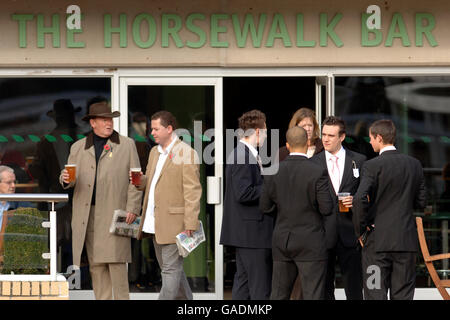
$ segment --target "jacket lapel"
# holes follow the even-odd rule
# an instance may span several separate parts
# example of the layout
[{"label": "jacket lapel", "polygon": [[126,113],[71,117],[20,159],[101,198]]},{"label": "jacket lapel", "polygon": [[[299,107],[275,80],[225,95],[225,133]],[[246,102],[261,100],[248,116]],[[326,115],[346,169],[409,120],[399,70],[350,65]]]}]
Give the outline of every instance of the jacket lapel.
[{"label": "jacket lapel", "polygon": [[179,155],[179,151],[178,153],[177,150],[181,141],[182,140],[177,139],[177,140],[170,151],[167,157],[160,174],[158,178],[157,184],[161,177],[167,169],[172,163],[172,157],[175,155]]},{"label": "jacket lapel", "polygon": [[348,180],[351,179],[352,169],[353,171],[352,160],[351,155],[349,151],[345,150],[346,154],[345,158],[345,162],[343,175],[341,183],[340,182],[339,192],[343,191],[343,188]]}]

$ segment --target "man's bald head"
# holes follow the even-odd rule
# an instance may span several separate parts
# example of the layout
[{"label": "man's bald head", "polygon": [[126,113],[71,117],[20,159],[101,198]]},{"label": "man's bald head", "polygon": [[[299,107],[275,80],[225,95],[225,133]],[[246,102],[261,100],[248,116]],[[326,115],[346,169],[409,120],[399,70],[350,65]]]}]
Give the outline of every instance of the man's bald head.
[{"label": "man's bald head", "polygon": [[306,130],[301,127],[297,126],[294,126],[288,130],[286,134],[287,146],[290,152],[297,152],[306,153],[307,149],[307,144],[308,138]]}]

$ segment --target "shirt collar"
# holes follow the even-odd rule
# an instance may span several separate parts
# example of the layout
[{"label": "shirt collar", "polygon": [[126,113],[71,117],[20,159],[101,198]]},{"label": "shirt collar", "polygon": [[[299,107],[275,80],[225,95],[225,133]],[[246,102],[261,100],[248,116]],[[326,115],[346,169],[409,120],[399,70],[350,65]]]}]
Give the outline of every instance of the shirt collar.
[{"label": "shirt collar", "polygon": [[9,209],[10,203],[6,201],[4,205],[1,200],[0,203],[0,211],[7,211]]},{"label": "shirt collar", "polygon": [[345,150],[341,145],[341,149],[334,155],[329,152],[325,150],[325,153],[327,161],[328,161],[333,158],[331,157],[337,156],[340,160],[345,154]]},{"label": "shirt collar", "polygon": [[303,153],[295,152],[293,152],[288,155],[290,156],[301,156],[308,157],[307,154]]},{"label": "shirt collar", "polygon": [[[92,130],[87,136],[86,138],[85,147],[85,151],[94,145],[94,134]],[[120,144],[120,140],[118,132],[114,130],[112,134],[108,139],[112,142],[116,144]]]},{"label": "shirt collar", "polygon": [[379,153],[380,156],[383,152],[388,151],[394,151],[396,150],[395,146],[387,146],[383,148],[382,148]]},{"label": "shirt collar", "polygon": [[172,141],[164,151],[161,145],[158,145],[158,151],[162,154],[167,155],[171,150],[175,143],[178,139],[177,135],[175,134],[173,134],[172,139]]},{"label": "shirt collar", "polygon": [[243,140],[240,140],[240,142],[246,145],[250,150],[252,154],[256,159],[258,155],[258,152],[255,147],[254,147],[250,144],[247,142]]}]

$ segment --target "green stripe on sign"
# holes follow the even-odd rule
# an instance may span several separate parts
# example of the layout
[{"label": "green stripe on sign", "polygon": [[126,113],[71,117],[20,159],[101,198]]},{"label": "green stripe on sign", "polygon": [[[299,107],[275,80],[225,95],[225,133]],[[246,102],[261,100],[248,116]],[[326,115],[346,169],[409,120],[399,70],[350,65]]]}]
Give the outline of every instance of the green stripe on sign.
[{"label": "green stripe on sign", "polygon": [[5,136],[1,135],[0,136],[0,142],[8,142],[8,140]]},{"label": "green stripe on sign", "polygon": [[77,134],[77,137],[79,140],[84,138],[86,137],[82,134]]},{"label": "green stripe on sign", "polygon": [[346,137],[345,140],[345,142],[350,144],[355,143],[355,140],[350,137]]},{"label": "green stripe on sign", "polygon": [[432,141],[430,137],[425,136],[421,136],[421,138],[423,141],[423,142],[427,143],[431,143],[431,141]]},{"label": "green stripe on sign", "polygon": [[50,142],[55,142],[56,140],[56,138],[54,136],[50,135],[45,135],[45,138]]},{"label": "green stripe on sign", "polygon": [[12,138],[17,142],[24,142],[24,141],[23,137],[22,137],[18,135],[12,135]]},{"label": "green stripe on sign", "polygon": [[190,142],[194,141],[193,140],[191,136],[189,135],[184,134],[186,135],[181,135],[181,136],[183,139],[183,141]]},{"label": "green stripe on sign", "polygon": [[32,142],[40,142],[41,140],[38,136],[34,135],[30,135],[32,134],[28,135],[28,136]]},{"label": "green stripe on sign", "polygon": [[364,140],[368,143],[370,143],[370,137],[366,136],[365,138],[364,136]]},{"label": "green stripe on sign", "polygon": [[64,134],[61,134],[61,138],[66,142],[69,143],[67,142],[72,142],[73,140],[73,138],[68,135]]},{"label": "green stripe on sign", "polygon": [[141,136],[142,135],[135,134],[134,139],[136,140],[134,141],[141,142],[146,142],[145,137]]}]

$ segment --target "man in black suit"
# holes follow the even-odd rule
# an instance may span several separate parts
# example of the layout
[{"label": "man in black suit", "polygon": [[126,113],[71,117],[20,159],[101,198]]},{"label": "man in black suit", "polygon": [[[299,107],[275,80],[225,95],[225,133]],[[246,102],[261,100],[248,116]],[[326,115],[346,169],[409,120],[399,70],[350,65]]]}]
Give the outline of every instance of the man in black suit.
[{"label": "man in black suit", "polygon": [[420,162],[416,159],[398,152],[394,146],[396,130],[392,120],[377,120],[370,128],[370,142],[375,152],[380,152],[379,156],[368,161],[364,164],[361,182],[354,200],[355,213],[354,218],[356,232],[360,234],[368,228],[373,230],[366,239],[362,252],[362,260],[364,280],[364,298],[370,300],[386,300],[389,288],[391,299],[412,300],[414,295],[415,283],[415,264],[418,238],[413,213],[414,209],[424,209],[426,202],[425,188],[423,170]]},{"label": "man in black suit", "polygon": [[307,147],[307,133],[303,128],[295,126],[287,131],[286,137],[287,141],[286,145],[291,154],[280,164],[278,174],[271,176],[266,176],[260,201],[260,209],[265,213],[276,212],[276,221],[273,236],[272,246],[274,263],[273,264],[272,292],[271,300],[289,299],[296,277],[300,273],[302,295],[304,299],[324,300],[325,296],[325,280],[327,261],[325,234],[322,215],[327,215],[331,213],[333,205],[328,188],[328,179],[326,170],[309,160],[306,155]]},{"label": "man in black suit", "polygon": [[234,279],[232,293],[232,299],[243,300],[260,300],[269,299],[271,290],[272,264],[272,256],[271,247],[273,227],[273,217],[262,213],[258,208],[263,182],[261,161],[256,148],[264,143],[267,134],[265,114],[258,110],[252,110],[242,115],[239,119],[239,126],[243,134],[237,146],[228,158],[225,175],[226,183],[224,206],[220,244],[235,247],[236,251],[236,273]]},{"label": "man in black suit", "polygon": [[[357,247],[357,240],[352,220],[352,196],[356,193],[360,180],[360,169],[366,159],[364,155],[344,149],[342,145],[346,135],[344,120],[330,115],[322,123],[322,141],[325,151],[314,156],[312,160],[321,165],[328,172],[329,189],[334,205],[333,214],[325,218],[325,229],[327,242],[328,262],[326,285],[326,300],[335,300],[335,270],[337,261],[340,267],[343,279],[345,293],[348,300],[363,300],[361,254]],[[348,212],[339,212],[337,193],[346,192],[351,194],[343,201],[349,209]]]}]

